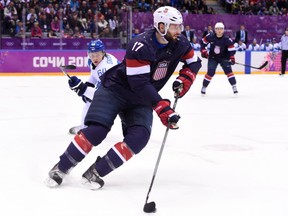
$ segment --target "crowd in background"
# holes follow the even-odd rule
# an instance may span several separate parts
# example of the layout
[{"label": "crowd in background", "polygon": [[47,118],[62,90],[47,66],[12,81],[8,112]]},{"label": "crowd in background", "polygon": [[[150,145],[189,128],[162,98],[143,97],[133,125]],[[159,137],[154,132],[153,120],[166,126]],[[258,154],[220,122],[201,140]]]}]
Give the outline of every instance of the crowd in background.
[{"label": "crowd in background", "polygon": [[226,8],[227,12],[232,14],[249,15],[259,15],[264,16],[262,15],[281,16],[288,16],[288,1],[286,0],[221,0],[222,5]]},{"label": "crowd in background", "polygon": [[[166,5],[174,6],[183,13],[202,14],[215,14],[213,8],[207,6],[206,0],[58,0],[0,0],[1,31],[2,35],[11,37],[54,38],[117,38],[124,34],[127,34],[127,26],[122,23],[123,15],[126,15],[128,10],[135,12],[154,12],[158,7]],[[287,15],[288,5],[287,0],[219,0],[227,10],[228,13],[237,14],[282,16]],[[198,50],[197,40],[201,39],[198,34],[198,37],[191,37],[190,42]],[[247,41],[240,41],[240,49],[249,49],[249,45]],[[134,29],[132,36],[133,37],[140,33],[140,29]],[[235,40],[235,45],[239,46],[238,40]],[[269,44],[276,40],[271,38]]]},{"label": "crowd in background", "polygon": [[127,12],[129,6],[133,12],[154,12],[158,7],[168,5],[177,7],[182,13],[201,13],[205,14],[214,13],[213,9],[208,7],[204,0],[198,0],[192,1],[186,0],[182,1],[174,0],[153,0],[149,1],[145,0],[58,0],[1,0],[0,5],[2,28],[0,33],[14,37],[22,37],[28,32],[28,36],[35,37],[57,37],[60,33],[64,38],[103,37],[119,37],[121,31],[125,31],[122,26],[122,14]]}]

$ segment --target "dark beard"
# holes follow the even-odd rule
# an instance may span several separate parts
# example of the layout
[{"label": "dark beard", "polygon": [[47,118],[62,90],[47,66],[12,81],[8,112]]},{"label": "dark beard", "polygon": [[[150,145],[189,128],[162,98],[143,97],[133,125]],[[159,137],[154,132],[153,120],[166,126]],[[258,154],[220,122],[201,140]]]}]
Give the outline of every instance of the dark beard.
[{"label": "dark beard", "polygon": [[179,37],[176,38],[178,39],[173,39],[173,36],[172,38],[168,32],[164,37],[170,44],[170,42],[174,43],[178,41],[179,39]]}]

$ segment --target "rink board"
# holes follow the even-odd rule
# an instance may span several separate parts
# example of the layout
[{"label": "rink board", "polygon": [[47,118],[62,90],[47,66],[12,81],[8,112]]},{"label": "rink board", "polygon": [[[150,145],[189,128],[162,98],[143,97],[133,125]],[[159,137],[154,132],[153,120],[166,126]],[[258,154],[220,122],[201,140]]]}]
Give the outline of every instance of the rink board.
[{"label": "rink board", "polygon": [[[77,75],[81,74],[82,75],[89,74],[89,70],[87,66],[87,55],[86,51],[80,50],[73,51],[69,50],[63,50],[59,51],[51,50],[31,50],[27,51],[19,50],[0,50],[0,75],[9,75],[7,76],[16,75],[63,75],[59,68],[62,65],[74,64],[78,69],[67,72]],[[244,52],[237,52],[235,56],[236,62],[257,67],[263,64],[267,60],[269,65],[261,70],[253,69],[237,64],[233,65],[233,72],[236,74],[272,74],[279,73],[281,66],[280,60],[281,58],[281,52],[251,52],[248,51]],[[125,50],[107,50],[107,52],[112,54],[120,61],[124,58]],[[202,66],[200,70],[200,74],[203,74],[207,72],[207,59],[202,59]],[[223,71],[219,64],[216,70],[216,73],[223,73]],[[181,68],[183,64],[181,62],[175,70],[176,74]],[[201,55],[199,51],[194,52],[199,56]]]}]

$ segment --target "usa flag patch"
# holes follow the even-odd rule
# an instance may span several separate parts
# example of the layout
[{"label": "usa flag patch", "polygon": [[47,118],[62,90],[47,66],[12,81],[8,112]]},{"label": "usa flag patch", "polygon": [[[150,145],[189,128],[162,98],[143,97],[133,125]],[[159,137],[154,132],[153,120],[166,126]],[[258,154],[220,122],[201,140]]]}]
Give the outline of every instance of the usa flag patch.
[{"label": "usa flag patch", "polygon": [[169,63],[168,61],[161,61],[163,62],[159,62],[155,71],[153,75],[153,80],[158,80],[162,79],[166,76],[167,72],[167,70]]}]

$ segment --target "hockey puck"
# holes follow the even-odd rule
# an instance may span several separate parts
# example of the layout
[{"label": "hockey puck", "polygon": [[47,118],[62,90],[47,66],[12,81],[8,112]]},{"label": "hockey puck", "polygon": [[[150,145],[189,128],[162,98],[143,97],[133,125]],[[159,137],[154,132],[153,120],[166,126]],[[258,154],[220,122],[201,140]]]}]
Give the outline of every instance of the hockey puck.
[{"label": "hockey puck", "polygon": [[155,213],[156,211],[156,203],[154,202],[148,202],[150,203],[146,203],[144,206],[143,211],[146,213]]}]

